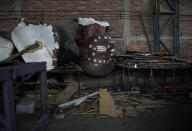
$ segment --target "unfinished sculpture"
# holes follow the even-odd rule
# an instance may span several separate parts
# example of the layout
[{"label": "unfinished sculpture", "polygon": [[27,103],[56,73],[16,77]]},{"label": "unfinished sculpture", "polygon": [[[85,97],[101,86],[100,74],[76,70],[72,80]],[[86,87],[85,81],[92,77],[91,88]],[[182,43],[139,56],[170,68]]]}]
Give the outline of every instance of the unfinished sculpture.
[{"label": "unfinished sculpture", "polygon": [[39,62],[46,61],[47,63],[47,68],[48,70],[53,69],[55,68],[55,64],[54,64],[57,59],[54,55],[55,52],[59,47],[58,43],[55,40],[54,36],[53,27],[50,25],[45,25],[47,24],[42,25],[42,24],[37,25],[31,24],[27,25],[23,22],[22,22],[18,24],[18,25],[14,30],[11,35],[12,40],[14,43],[14,44],[18,51],[20,51],[33,44],[37,42],[39,42],[41,45],[39,49],[23,54],[22,57],[23,58],[25,62]]}]

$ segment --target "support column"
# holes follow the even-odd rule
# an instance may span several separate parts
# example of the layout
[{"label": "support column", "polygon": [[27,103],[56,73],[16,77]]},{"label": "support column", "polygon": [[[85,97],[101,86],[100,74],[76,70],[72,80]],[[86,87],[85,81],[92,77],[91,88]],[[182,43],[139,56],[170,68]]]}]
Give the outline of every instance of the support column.
[{"label": "support column", "polygon": [[174,47],[173,45],[174,51],[174,55],[177,57],[179,57],[180,53],[179,47],[180,49],[179,42],[180,44],[180,40],[179,36],[180,38],[179,33],[179,0],[174,0],[173,2],[175,9],[175,11],[173,23],[173,37]]},{"label": "support column", "polygon": [[22,8],[22,4],[21,0],[16,0],[15,3],[15,13],[17,20],[18,24],[19,23],[22,17],[21,12]]},{"label": "support column", "polygon": [[14,100],[14,92],[13,85],[12,81],[9,80],[4,83],[3,84],[3,94],[4,108],[5,120],[6,126],[5,124],[6,130],[10,131],[14,131],[16,130],[15,119],[15,115]]},{"label": "support column", "polygon": [[48,106],[48,99],[47,84],[47,74],[46,70],[42,70],[40,73],[40,89],[41,97],[40,95],[41,99],[41,109],[42,113],[49,113]]},{"label": "support column", "polygon": [[124,19],[124,31],[123,35],[126,47],[126,50],[130,50],[130,25],[129,10],[129,1],[131,0],[124,0],[124,13],[126,16]]}]

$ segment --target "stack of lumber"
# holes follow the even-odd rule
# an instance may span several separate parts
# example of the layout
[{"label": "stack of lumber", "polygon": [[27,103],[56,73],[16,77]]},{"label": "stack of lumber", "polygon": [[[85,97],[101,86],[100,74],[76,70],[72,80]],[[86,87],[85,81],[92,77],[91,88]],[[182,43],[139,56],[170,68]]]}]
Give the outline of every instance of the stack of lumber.
[{"label": "stack of lumber", "polygon": [[191,68],[192,66],[192,62],[182,59],[176,58],[173,56],[165,54],[150,53],[136,52],[126,52],[128,53],[116,55],[115,57],[117,61],[116,64],[117,66],[131,68],[163,68],[167,69],[176,68]]}]

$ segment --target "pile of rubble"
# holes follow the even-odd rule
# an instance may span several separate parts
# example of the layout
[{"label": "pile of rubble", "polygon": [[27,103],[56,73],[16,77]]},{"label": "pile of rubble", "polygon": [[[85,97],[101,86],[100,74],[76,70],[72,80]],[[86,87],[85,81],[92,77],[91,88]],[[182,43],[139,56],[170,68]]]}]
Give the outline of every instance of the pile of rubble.
[{"label": "pile of rubble", "polygon": [[[123,118],[131,117],[135,117],[139,116],[139,114],[146,111],[146,110],[150,110],[154,111],[157,107],[160,107],[164,105],[175,104],[165,100],[161,100],[155,99],[149,96],[144,96],[137,92],[114,92],[108,91],[105,89],[98,89],[100,90],[92,93],[84,92],[81,93],[84,94],[84,97],[77,98],[69,101],[65,101],[65,102],[61,104],[56,103],[58,104],[57,110],[59,111],[54,113],[61,114],[76,114],[87,115],[104,116],[108,116],[116,118],[116,117]],[[67,100],[65,99],[61,99],[60,103],[64,100]],[[63,93],[63,97],[65,96]]]},{"label": "pile of rubble", "polygon": [[[70,114],[75,115],[93,115],[99,117],[104,117],[108,116],[116,118],[138,117],[140,113],[144,112],[148,110],[154,111],[157,107],[160,107],[164,105],[171,105],[175,103],[173,103],[165,100],[157,99],[149,95],[145,95],[140,93],[136,91],[122,92],[116,92],[108,91],[105,89],[101,89],[100,87],[99,91],[95,91],[95,92],[91,89],[86,88],[81,82],[81,96],[83,96],[84,97],[80,97],[75,93],[78,91],[77,84],[76,82],[71,82],[66,88],[61,91],[62,90],[50,90],[48,91],[49,95],[49,106],[54,116],[57,115],[66,115]],[[35,99],[40,99],[40,96],[36,96]],[[33,94],[38,94],[39,94],[37,90],[36,93],[34,91]],[[25,93],[28,94],[29,92]]]}]

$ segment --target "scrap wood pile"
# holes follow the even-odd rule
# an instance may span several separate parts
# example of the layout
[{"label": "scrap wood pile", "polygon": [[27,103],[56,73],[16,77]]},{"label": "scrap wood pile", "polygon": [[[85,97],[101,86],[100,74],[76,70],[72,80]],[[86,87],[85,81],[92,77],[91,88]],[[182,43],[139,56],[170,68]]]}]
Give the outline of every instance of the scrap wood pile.
[{"label": "scrap wood pile", "polygon": [[192,62],[187,61],[182,59],[176,58],[173,56],[165,54],[150,53],[138,52],[126,52],[128,53],[117,55],[116,54],[117,66],[132,68],[191,68],[192,66]]},{"label": "scrap wood pile", "polygon": [[[60,111],[60,113],[65,114],[78,114],[102,116],[110,116],[115,118],[117,117],[121,118],[132,117],[136,117],[140,114],[138,113],[144,112],[147,110],[155,110],[155,108],[160,107],[163,105],[173,104],[173,103],[163,100],[154,100],[154,99],[142,96],[135,95],[135,93],[125,92],[119,92],[121,93],[113,92],[108,92],[107,90],[103,89],[98,89],[100,90],[92,93],[83,91],[82,90],[82,95],[83,93],[84,97],[77,98],[69,101],[62,104],[59,104],[58,107]],[[84,94],[89,94],[87,95]]]},{"label": "scrap wood pile", "polygon": [[163,100],[158,99],[154,99],[154,98],[150,96],[137,95],[131,94],[127,92],[122,92],[120,93],[112,93],[113,98],[117,106],[119,106],[121,109],[122,113],[120,117],[136,117],[140,114],[138,113],[146,112],[144,111],[149,110],[153,111],[158,107],[160,107],[164,105],[168,105],[173,104],[173,103]]},{"label": "scrap wood pile", "polygon": [[[81,84],[81,97],[78,96],[78,87],[77,82],[71,82],[73,83],[69,83],[67,87],[63,89],[57,90],[49,89],[48,92],[49,96],[48,97],[48,101],[50,109],[50,110],[54,115],[61,114],[68,115],[66,114],[81,115],[92,115],[100,117],[104,117],[108,116],[116,118],[119,117],[119,118],[136,117],[141,113],[150,110],[154,111],[157,107],[162,107],[160,106],[174,104],[165,100],[155,99],[153,98],[149,95],[139,94],[141,93],[133,91],[127,92],[116,92],[108,91],[105,89],[99,89],[99,91],[96,91],[92,89],[88,88],[82,83]],[[39,89],[37,90],[31,91],[27,91],[24,93],[25,95],[32,94],[34,95],[33,99],[35,100],[35,106],[37,110],[40,110],[40,91]],[[57,111],[54,110],[56,109]]]}]

